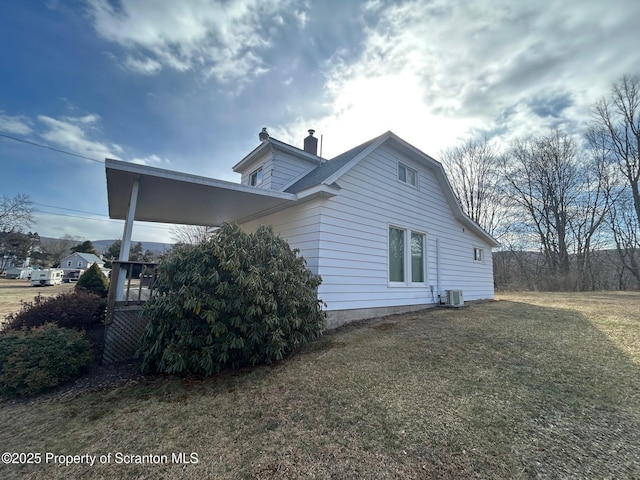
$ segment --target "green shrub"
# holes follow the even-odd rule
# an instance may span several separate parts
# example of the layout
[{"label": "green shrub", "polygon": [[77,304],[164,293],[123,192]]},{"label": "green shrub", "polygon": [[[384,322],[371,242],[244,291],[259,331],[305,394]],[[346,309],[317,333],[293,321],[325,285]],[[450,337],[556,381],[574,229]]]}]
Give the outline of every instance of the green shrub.
[{"label": "green shrub", "polygon": [[142,339],[138,355],[141,359],[143,371],[153,370],[170,373],[203,373],[209,375],[223,369],[271,362],[281,359],[320,335],[324,327],[325,315],[315,292],[322,279],[308,270],[304,259],[297,256],[298,250],[292,251],[287,242],[274,234],[270,227],[260,227],[254,234],[245,234],[239,227],[226,224],[211,239],[196,246],[178,249],[159,266],[154,295],[145,305],[143,314],[150,319]]},{"label": "green shrub", "polygon": [[109,282],[108,280],[98,265],[95,263],[81,275],[75,286],[75,290],[85,290],[96,294],[103,298],[107,298],[109,287]]},{"label": "green shrub", "polygon": [[2,328],[3,332],[24,328],[29,328],[41,326],[47,323],[53,323],[61,327],[76,329],[88,329],[102,324],[105,315],[106,301],[97,295],[86,291],[76,291],[61,293],[54,297],[48,297],[36,296],[32,302],[23,302],[19,312],[8,315]]},{"label": "green shrub", "polygon": [[64,382],[75,378],[90,364],[92,357],[90,345],[81,332],[60,328],[50,323],[33,329],[9,333],[0,337],[0,394],[4,396],[21,396],[37,393],[59,385]]}]

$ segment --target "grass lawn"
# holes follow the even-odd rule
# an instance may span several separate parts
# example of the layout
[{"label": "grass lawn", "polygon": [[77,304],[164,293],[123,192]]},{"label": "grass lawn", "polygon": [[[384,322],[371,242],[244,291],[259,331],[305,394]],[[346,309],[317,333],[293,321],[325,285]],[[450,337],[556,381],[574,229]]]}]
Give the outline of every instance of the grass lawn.
[{"label": "grass lawn", "polygon": [[32,301],[39,293],[43,296],[54,296],[62,292],[68,291],[74,288],[75,284],[63,284],[54,286],[42,287],[32,287],[29,281],[22,279],[10,279],[0,278],[0,325],[8,314],[18,312],[21,307],[21,301]]},{"label": "grass lawn", "polygon": [[[480,478],[484,479],[555,478],[623,479],[640,477],[640,293],[557,294],[534,293],[499,295],[500,301],[473,305],[463,309],[442,309],[397,316],[345,328],[325,336],[299,355],[279,364],[204,379],[155,377],[107,390],[0,405],[0,444],[5,452],[41,452],[41,465],[0,465],[0,478],[166,478],[265,479],[278,478],[345,479]],[[61,455],[98,455],[95,466],[45,464],[45,452]],[[173,452],[194,453],[199,461],[194,464],[172,463]],[[153,462],[144,464],[118,464],[119,454],[159,456],[127,459]]]}]

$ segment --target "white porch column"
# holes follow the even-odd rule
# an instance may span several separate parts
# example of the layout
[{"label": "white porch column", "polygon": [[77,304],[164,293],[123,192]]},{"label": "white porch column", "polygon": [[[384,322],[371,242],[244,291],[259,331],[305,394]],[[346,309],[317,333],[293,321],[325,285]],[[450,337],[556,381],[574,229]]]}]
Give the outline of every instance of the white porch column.
[{"label": "white porch column", "polygon": [[[139,187],[139,180],[137,177],[133,182],[131,192],[128,211],[126,216],[123,235],[119,257],[119,261],[127,261],[129,257],[133,225],[136,210]],[[120,267],[116,293],[116,300],[119,301],[125,300],[124,295],[124,288],[126,280],[127,271],[127,267]]]}]

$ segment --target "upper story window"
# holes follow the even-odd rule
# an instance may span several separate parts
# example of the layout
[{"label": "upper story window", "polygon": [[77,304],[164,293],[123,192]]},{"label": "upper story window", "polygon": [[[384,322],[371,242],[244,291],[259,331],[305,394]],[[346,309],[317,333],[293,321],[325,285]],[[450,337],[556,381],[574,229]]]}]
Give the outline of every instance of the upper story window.
[{"label": "upper story window", "polygon": [[484,252],[482,248],[474,247],[474,261],[478,262],[482,262],[484,259]]},{"label": "upper story window", "polygon": [[414,187],[417,187],[417,171],[401,163],[398,163],[398,180],[404,183],[406,183]]},{"label": "upper story window", "polygon": [[257,186],[263,183],[263,170],[264,169],[260,168],[250,174],[249,181],[249,185],[253,186]]}]

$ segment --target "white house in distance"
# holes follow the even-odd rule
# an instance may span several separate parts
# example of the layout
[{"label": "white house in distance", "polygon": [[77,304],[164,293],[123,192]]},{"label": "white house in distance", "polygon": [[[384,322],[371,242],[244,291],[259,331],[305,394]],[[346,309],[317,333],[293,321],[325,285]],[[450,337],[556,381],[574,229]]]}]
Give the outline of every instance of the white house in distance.
[{"label": "white house in distance", "polygon": [[96,262],[102,270],[104,267],[104,262],[99,257],[91,253],[76,252],[63,258],[60,262],[60,266],[65,272],[65,274],[71,271],[83,271],[91,267]]},{"label": "white house in distance", "polygon": [[261,224],[268,224],[304,256],[311,271],[323,277],[317,296],[327,304],[328,326],[333,327],[352,320],[414,310],[442,303],[448,290],[462,290],[465,300],[490,299],[494,296],[493,270],[491,250],[499,243],[463,213],[440,163],[391,132],[387,132],[330,160],[317,156],[317,141],[311,129],[301,149],[271,138],[264,128],[259,137],[261,143],[232,168],[242,176],[240,184],[108,159],[105,164],[110,218],[126,220],[121,261],[128,252],[134,220],[214,226],[234,221],[251,232]]}]

